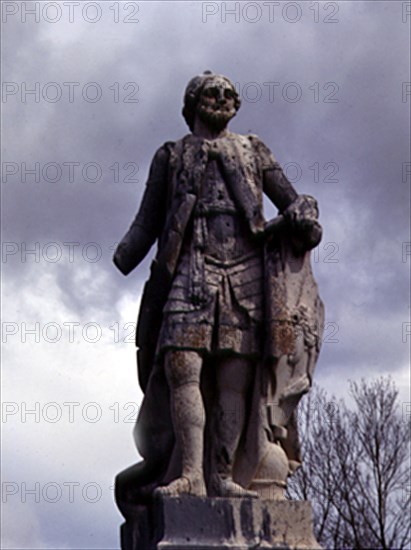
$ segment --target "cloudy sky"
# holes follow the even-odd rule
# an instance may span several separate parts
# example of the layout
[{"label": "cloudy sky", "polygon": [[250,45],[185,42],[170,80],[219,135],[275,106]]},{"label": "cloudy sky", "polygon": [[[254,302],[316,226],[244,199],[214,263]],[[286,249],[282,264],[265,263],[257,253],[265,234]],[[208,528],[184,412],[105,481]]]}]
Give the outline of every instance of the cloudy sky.
[{"label": "cloudy sky", "polygon": [[[404,407],[409,402],[408,385],[410,237],[409,233],[410,143],[409,2],[283,2],[234,4],[211,2],[68,2],[2,2],[3,30],[2,296],[3,396],[3,547],[9,549],[118,548],[118,529],[122,519],[113,502],[113,475],[137,460],[131,433],[141,395],[136,380],[133,327],[151,256],[126,279],[110,263],[114,245],[123,236],[138,207],[151,159],[159,145],[188,133],[181,113],[183,90],[191,77],[208,69],[230,76],[242,95],[242,107],[230,128],[238,133],[257,133],[271,148],[299,192],[313,194],[319,202],[325,238],[313,256],[314,269],[326,307],[325,338],[316,374],[317,383],[339,396],[347,396],[347,380],[390,374],[397,384]],[[266,217],[274,217],[275,209],[267,204]]]}]

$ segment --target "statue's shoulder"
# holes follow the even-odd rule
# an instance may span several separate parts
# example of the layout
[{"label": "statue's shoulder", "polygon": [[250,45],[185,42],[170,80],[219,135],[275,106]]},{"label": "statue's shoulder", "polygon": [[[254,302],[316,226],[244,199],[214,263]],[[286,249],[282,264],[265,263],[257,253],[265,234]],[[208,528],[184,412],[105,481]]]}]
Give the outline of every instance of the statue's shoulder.
[{"label": "statue's shoulder", "polygon": [[260,159],[262,163],[264,168],[270,168],[277,165],[278,163],[271,150],[263,141],[260,137],[254,134],[248,134],[246,137],[250,143],[255,152]]},{"label": "statue's shoulder", "polygon": [[175,148],[177,142],[175,141],[166,141],[159,147],[155,155],[159,154],[160,156],[169,155]]},{"label": "statue's shoulder", "polygon": [[152,164],[156,166],[166,166],[169,162],[172,155],[175,149],[176,143],[175,141],[166,141],[157,149],[154,155],[153,159]]},{"label": "statue's shoulder", "polygon": [[194,141],[198,141],[198,138],[197,138],[191,134],[186,134],[181,138],[177,140],[173,141],[167,141],[160,147],[159,151],[161,150],[168,154],[168,155],[172,155],[181,152],[184,148],[186,146]]},{"label": "statue's shoulder", "polygon": [[247,134],[245,137],[247,138],[254,148],[260,148],[262,147],[268,149],[267,147],[258,135],[254,134]]},{"label": "statue's shoulder", "polygon": [[181,160],[183,153],[187,146],[187,144],[192,138],[191,134],[188,134],[177,140],[173,141],[167,141],[158,149],[157,153],[159,157],[159,162],[166,164],[170,167],[177,167]]},{"label": "statue's shoulder", "polygon": [[240,134],[230,133],[229,138],[242,146],[245,151],[249,151],[254,157],[263,169],[271,169],[278,166],[278,163],[271,151],[265,144],[257,134]]},{"label": "statue's shoulder", "polygon": [[262,147],[268,149],[260,138],[255,134],[244,134],[230,133],[230,138],[235,141],[242,143],[243,145],[257,149]]}]

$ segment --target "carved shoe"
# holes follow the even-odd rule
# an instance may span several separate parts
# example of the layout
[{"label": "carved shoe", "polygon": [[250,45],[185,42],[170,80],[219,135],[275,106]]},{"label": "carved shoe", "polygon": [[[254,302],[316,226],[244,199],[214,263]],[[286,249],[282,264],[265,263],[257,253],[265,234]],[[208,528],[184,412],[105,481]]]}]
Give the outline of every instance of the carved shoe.
[{"label": "carved shoe", "polygon": [[248,490],[243,487],[237,483],[233,481],[231,476],[222,475],[218,474],[213,474],[211,482],[211,488],[213,496],[229,498],[242,498],[246,497],[251,498],[258,498],[258,493],[255,491]]}]

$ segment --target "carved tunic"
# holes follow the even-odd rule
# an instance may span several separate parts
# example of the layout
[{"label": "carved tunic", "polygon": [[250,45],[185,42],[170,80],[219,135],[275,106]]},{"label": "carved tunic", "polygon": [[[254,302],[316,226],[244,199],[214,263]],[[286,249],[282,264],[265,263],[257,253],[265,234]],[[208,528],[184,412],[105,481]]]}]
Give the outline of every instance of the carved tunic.
[{"label": "carved tunic", "polygon": [[164,319],[158,345],[159,352],[169,348],[195,350],[205,352],[228,352],[250,356],[261,353],[262,345],[261,323],[263,306],[262,250],[250,231],[243,214],[236,205],[217,160],[213,159],[211,151],[190,226],[183,247],[182,253],[164,311]]}]

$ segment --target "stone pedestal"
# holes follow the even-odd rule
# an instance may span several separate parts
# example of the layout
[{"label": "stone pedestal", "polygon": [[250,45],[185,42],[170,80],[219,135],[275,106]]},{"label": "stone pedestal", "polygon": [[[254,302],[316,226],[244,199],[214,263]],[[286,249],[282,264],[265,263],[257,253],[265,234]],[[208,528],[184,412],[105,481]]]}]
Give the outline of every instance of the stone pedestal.
[{"label": "stone pedestal", "polygon": [[280,549],[315,549],[320,547],[313,534],[311,504],[304,501],[272,501],[257,499],[204,498],[186,496],[161,498],[154,500],[150,506],[139,506],[121,527],[121,550],[204,550],[229,549],[244,550],[253,548]]}]

